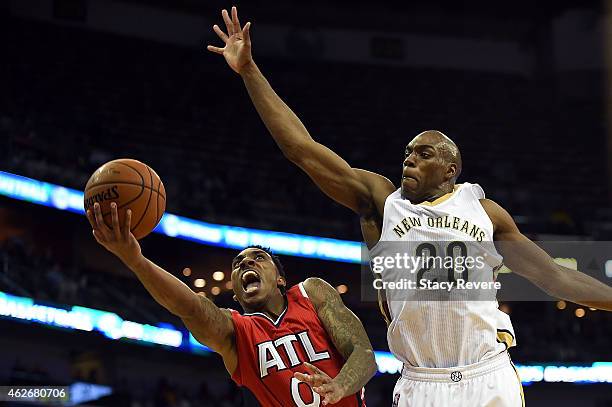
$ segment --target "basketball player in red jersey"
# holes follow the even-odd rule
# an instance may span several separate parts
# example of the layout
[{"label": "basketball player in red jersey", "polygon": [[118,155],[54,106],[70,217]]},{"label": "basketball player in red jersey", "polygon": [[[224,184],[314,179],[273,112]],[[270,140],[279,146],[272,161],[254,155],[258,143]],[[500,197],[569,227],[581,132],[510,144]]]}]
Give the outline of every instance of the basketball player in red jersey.
[{"label": "basketball player in red jersey", "polygon": [[[511,216],[500,205],[486,198],[480,186],[467,183],[456,185],[462,166],[459,150],[454,142],[439,131],[424,131],[406,145],[400,189],[382,175],[352,167],[338,155],[313,139],[300,120],[274,91],[253,60],[251,52],[250,23],[241,27],[235,6],[230,16],[226,10],[221,11],[227,33],[216,25],[212,28],[224,44],[223,48],[209,45],[207,50],[223,56],[230,68],[240,75],[258,113],[285,156],[304,171],[325,194],[359,215],[363,236],[373,258],[390,247],[378,242],[402,242],[407,245],[427,241],[461,243],[468,241],[475,250],[490,257],[484,268],[492,281],[503,261],[513,272],[526,278],[550,295],[594,308],[612,310],[612,288],[583,273],[557,265],[550,256],[520,232]],[[506,350],[514,344],[514,335],[508,316],[499,311],[496,301],[417,301],[399,299],[389,302],[385,311],[389,327],[387,334],[390,350],[405,364],[394,393],[394,406],[463,406],[514,407],[523,404],[520,382],[514,372]],[[485,243],[494,241],[500,252]],[[389,272],[398,274],[392,267]]]},{"label": "basketball player in red jersey", "polygon": [[130,231],[131,211],[128,210],[123,228],[119,223],[116,203],[111,203],[112,229],[104,223],[99,204],[86,212],[96,240],[130,268],[157,302],[181,319],[196,339],[222,356],[226,369],[236,383],[249,389],[262,406],[288,406],[311,407],[330,404],[337,406],[352,407],[363,405],[363,387],[376,372],[373,350],[360,320],[345,306],[336,290],[323,280],[311,277],[299,284],[287,289],[284,271],[278,258],[265,248],[255,246],[244,249],[233,259],[231,278],[235,298],[244,309],[244,315],[232,310],[219,308],[203,295],[196,294],[184,283],[143,256],[138,242]]}]

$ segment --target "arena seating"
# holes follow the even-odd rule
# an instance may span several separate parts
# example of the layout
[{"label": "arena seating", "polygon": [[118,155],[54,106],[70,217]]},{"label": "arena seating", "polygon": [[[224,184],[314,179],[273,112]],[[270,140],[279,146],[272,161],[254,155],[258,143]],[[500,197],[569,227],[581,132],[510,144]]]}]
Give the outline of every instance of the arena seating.
[{"label": "arena seating", "polygon": [[[125,156],[141,159],[154,167],[164,180],[168,193],[168,210],[208,221],[353,239],[361,238],[355,216],[321,194],[308,178],[286,160],[274,144],[251,105],[240,79],[218,58],[201,51],[69,28],[49,27],[43,24],[10,20],[6,26],[22,38],[18,46],[7,43],[6,56],[12,60],[1,75],[0,122],[2,169],[81,189],[92,171],[104,161]],[[481,183],[489,195],[514,214],[525,232],[583,234],[600,237],[611,234],[600,222],[606,195],[603,151],[592,146],[603,144],[604,133],[597,102],[576,104],[551,96],[556,90],[519,76],[356,65],[297,60],[263,60],[259,64],[279,93],[303,120],[314,138],[334,149],[354,166],[380,172],[395,181],[399,175],[404,146],[418,131],[437,127],[455,139],[463,150],[464,168],[462,180]]]}]

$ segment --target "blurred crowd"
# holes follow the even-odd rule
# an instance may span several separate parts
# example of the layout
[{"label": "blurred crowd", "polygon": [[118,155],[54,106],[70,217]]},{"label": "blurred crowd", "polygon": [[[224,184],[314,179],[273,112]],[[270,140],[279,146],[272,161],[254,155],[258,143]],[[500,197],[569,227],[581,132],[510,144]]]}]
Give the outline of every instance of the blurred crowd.
[{"label": "blurred crowd", "polygon": [[[9,42],[4,53],[11,62],[0,76],[0,169],[81,189],[98,165],[115,158],[132,157],[148,163],[160,174],[168,193],[168,210],[212,222],[360,240],[359,224],[349,211],[330,201],[305,176],[282,156],[251,105],[241,80],[216,56],[192,49],[13,19],[4,24],[19,41]],[[379,172],[398,182],[405,144],[420,131],[431,128],[440,129],[456,140],[463,152],[464,168],[461,180],[481,183],[489,197],[500,202],[526,232],[573,234],[604,238],[612,233],[612,213],[607,203],[605,152],[597,147],[604,144],[603,105],[598,88],[593,88],[591,98],[578,103],[560,93],[552,81],[537,81],[517,75],[430,70],[401,67],[365,66],[320,61],[263,59],[257,61],[277,91],[303,120],[313,137],[339,153],[353,166]]]},{"label": "blurred crowd", "polygon": [[180,321],[153,301],[142,286],[136,279],[112,273],[80,268],[63,258],[54,255],[51,249],[39,247],[31,242],[15,236],[0,243],[0,258],[3,271],[0,275],[0,290],[21,296],[31,297],[41,301],[49,301],[61,304],[77,305],[114,312],[126,319],[155,325],[160,322],[168,322],[180,327]]}]

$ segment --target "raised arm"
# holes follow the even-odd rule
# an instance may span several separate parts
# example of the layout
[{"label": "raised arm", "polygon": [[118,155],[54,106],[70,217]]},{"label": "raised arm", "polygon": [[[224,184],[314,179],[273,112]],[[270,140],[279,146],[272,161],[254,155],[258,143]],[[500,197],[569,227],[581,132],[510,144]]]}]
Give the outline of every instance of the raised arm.
[{"label": "raised arm", "polygon": [[130,231],[131,211],[127,211],[125,222],[122,228],[119,223],[116,203],[111,203],[112,223],[112,230],[104,223],[99,203],[94,203],[94,211],[87,210],[87,217],[93,229],[93,234],[97,242],[119,258],[137,277],[155,300],[170,312],[182,319],[195,338],[221,355],[230,374],[236,369],[236,356],[234,338],[234,328],[229,311],[221,309],[205,297],[197,294],[177,278],[152,262],[142,255],[139,243]]},{"label": "raised arm", "polygon": [[382,211],[381,203],[395,188],[388,179],[378,174],[353,168],[344,160],[331,150],[313,139],[301,121],[274,91],[253,60],[251,52],[250,22],[242,28],[238,19],[237,10],[233,6],[231,19],[226,10],[221,11],[227,30],[227,35],[216,24],[213,29],[225,44],[223,48],[208,46],[209,50],[224,56],[229,66],[242,77],[250,97],[258,113],[275,141],[287,158],[304,170],[322,191],[331,198],[361,215],[368,215],[377,208]]},{"label": "raised arm", "polygon": [[557,265],[547,253],[521,233],[511,216],[503,208],[493,201],[483,198],[480,202],[491,219],[494,226],[494,239],[499,242],[498,247],[504,258],[504,263],[514,272],[526,278],[536,285],[549,295],[586,306],[605,310],[612,311],[612,288],[581,272]]},{"label": "raised arm", "polygon": [[371,344],[361,322],[344,304],[340,296],[334,288],[322,279],[316,278],[308,278],[304,283],[304,287],[316,310],[319,317],[336,348],[345,359],[345,363],[337,376],[332,378],[311,364],[306,364],[312,374],[295,373],[295,377],[300,380],[309,383],[314,390],[322,396],[324,404],[333,404],[345,397],[358,393],[377,371],[376,364]]}]

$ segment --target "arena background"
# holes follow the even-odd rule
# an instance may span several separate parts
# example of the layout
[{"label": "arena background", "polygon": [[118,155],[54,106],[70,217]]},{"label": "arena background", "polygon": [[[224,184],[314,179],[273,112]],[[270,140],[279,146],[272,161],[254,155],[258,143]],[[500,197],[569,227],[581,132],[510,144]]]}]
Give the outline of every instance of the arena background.
[{"label": "arena background", "polygon": [[[359,301],[359,266],[349,260],[360,237],[357,217],[321,194],[306,176],[284,159],[254,111],[241,81],[217,55],[206,53],[205,44],[218,42],[211,25],[220,22],[220,10],[233,4],[217,1],[8,0],[0,4],[1,65],[0,74],[0,385],[73,385],[90,406],[240,406],[242,396],[228,378],[219,357],[191,343],[180,321],[154,302],[127,269],[95,242],[81,209],[81,192],[91,172],[108,160],[125,156],[146,162],[160,174],[168,193],[168,214],[158,231],[142,242],[144,254],[223,307],[238,307],[226,286],[230,262],[239,244],[257,240],[280,250],[290,284],[320,275],[341,291],[345,301],[361,318],[378,353],[379,373],[367,386],[368,406],[389,406],[398,366],[387,354],[386,329],[375,304]],[[254,57],[274,87],[303,120],[313,136],[355,165],[397,179],[406,142],[423,129],[440,129],[454,139],[463,151],[464,171],[461,179],[482,184],[489,197],[506,206],[524,233],[539,240],[609,240],[612,236],[612,153],[611,73],[612,4],[575,1],[456,2],[282,1],[251,0],[238,5],[243,21],[253,21]],[[519,344],[510,354],[521,369],[528,406],[612,406],[612,315],[563,302],[514,302],[501,305],[511,315]],[[303,258],[293,244],[305,241],[322,249]],[[342,241],[309,239],[301,235],[338,239]],[[180,272],[188,265],[194,272],[187,277]],[[298,235],[270,234],[259,230],[287,232]],[[95,326],[82,326],[84,319],[97,321]]]}]

